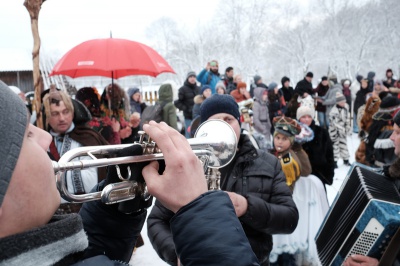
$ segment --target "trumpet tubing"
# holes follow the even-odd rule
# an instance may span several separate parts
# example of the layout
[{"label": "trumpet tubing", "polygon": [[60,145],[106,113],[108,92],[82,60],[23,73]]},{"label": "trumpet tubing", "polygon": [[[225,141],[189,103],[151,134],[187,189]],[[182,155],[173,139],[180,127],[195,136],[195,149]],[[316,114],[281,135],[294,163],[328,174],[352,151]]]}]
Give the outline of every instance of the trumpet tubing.
[{"label": "trumpet tubing", "polygon": [[[96,192],[79,195],[75,195],[70,193],[67,188],[66,172],[70,170],[81,169],[79,170],[95,167],[102,167],[114,165],[138,163],[164,159],[162,152],[158,147],[156,143],[149,138],[146,142],[144,139],[144,133],[141,133],[140,141],[130,144],[78,147],[67,152],[62,156],[58,162],[53,161],[53,166],[56,176],[56,183],[62,197],[69,202],[83,202],[100,199],[107,204],[111,204],[132,199],[140,195],[145,200],[150,198],[145,185],[131,180],[127,180],[120,178],[122,182],[107,185],[101,192]],[[237,144],[237,139],[234,130],[225,122],[221,120],[209,120],[200,125],[193,139],[187,139],[195,155],[202,161],[205,173],[208,168],[215,169],[220,168],[230,163],[235,156]],[[141,145],[143,149],[143,155],[137,156],[128,156],[112,158],[97,158],[96,155],[112,155],[120,150],[133,145]],[[71,161],[75,158],[81,156],[90,156],[90,160]]]}]

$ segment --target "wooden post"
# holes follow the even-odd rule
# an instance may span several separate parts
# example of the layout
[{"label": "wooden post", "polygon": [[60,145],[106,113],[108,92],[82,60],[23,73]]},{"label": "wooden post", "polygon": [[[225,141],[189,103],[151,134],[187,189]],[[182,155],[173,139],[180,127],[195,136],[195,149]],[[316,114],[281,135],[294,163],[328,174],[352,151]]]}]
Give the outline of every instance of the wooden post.
[{"label": "wooden post", "polygon": [[31,27],[33,38],[34,43],[32,52],[33,68],[33,74],[34,92],[35,92],[34,96],[34,100],[32,104],[32,110],[36,110],[37,118],[36,125],[40,128],[44,128],[42,119],[41,108],[41,94],[43,85],[40,73],[39,64],[40,39],[38,25],[38,18],[42,3],[46,0],[25,0],[24,5],[28,11],[30,16],[31,22]]}]

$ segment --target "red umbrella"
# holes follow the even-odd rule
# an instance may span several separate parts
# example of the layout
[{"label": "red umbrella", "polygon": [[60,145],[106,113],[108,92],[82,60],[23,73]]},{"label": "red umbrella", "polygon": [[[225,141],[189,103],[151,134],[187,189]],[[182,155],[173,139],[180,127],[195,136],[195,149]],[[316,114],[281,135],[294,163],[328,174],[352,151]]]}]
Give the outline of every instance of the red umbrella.
[{"label": "red umbrella", "polygon": [[155,50],[148,46],[141,43],[129,40],[123,39],[107,38],[109,39],[95,39],[84,42],[76,46],[66,53],[55,65],[50,75],[65,75],[73,78],[89,76],[101,76],[115,78],[117,79],[125,76],[134,75],[147,75],[155,77],[160,74],[166,72],[175,73],[171,67]]}]

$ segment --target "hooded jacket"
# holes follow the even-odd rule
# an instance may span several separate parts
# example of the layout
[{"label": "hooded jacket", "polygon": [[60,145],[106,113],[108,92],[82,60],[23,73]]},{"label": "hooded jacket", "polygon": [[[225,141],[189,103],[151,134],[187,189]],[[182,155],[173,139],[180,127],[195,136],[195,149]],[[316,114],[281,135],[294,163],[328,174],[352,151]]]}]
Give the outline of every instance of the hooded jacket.
[{"label": "hooded jacket", "polygon": [[[272,238],[271,234],[288,234],[295,230],[298,220],[298,212],[293,200],[279,161],[275,156],[261,150],[257,150],[252,144],[248,136],[242,134],[238,145],[239,149],[233,161],[227,166],[220,169],[221,173],[221,190],[236,192],[246,198],[248,203],[248,207],[247,211],[243,216],[239,217],[240,221],[253,250],[262,265],[269,262],[269,254],[272,248]],[[172,265],[176,265],[176,254],[170,229],[170,223],[173,213],[156,201],[147,221],[149,238],[153,246],[160,258]],[[193,219],[198,219],[199,216],[193,216]],[[244,265],[238,262],[234,265]]]},{"label": "hooded jacket", "polygon": [[256,89],[255,87],[254,93],[255,101],[253,107],[253,119],[254,127],[257,131],[265,136],[267,141],[271,142],[271,134],[270,132],[271,128],[271,124],[269,116],[267,101],[263,101],[262,99],[262,95],[267,91],[266,89],[261,87],[257,87]]},{"label": "hooded jacket", "polygon": [[293,87],[286,87],[285,88],[284,83],[291,80],[288,77],[284,76],[281,80],[282,87],[281,90],[286,103],[288,103],[292,97],[294,93],[294,91]]},{"label": "hooded jacket", "polygon": [[164,84],[160,86],[159,91],[159,101],[161,105],[162,107],[163,105],[163,121],[169,125],[171,127],[177,130],[177,119],[176,108],[172,101],[173,99],[173,92],[171,84]]}]

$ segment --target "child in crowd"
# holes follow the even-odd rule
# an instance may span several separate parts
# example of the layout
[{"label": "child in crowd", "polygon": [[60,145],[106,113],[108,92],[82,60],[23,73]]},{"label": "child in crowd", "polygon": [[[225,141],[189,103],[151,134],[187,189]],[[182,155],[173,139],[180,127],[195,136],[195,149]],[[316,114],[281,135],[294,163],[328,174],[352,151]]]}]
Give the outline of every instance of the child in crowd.
[{"label": "child in crowd", "polygon": [[344,165],[350,166],[349,159],[350,156],[347,144],[347,135],[351,133],[351,125],[349,107],[343,94],[337,91],[336,96],[336,105],[331,108],[329,115],[329,119],[330,123],[329,130],[330,137],[333,143],[334,156],[335,164],[335,168],[337,168],[337,162],[341,156],[343,160]]},{"label": "child in crowd", "polygon": [[[289,266],[304,265],[319,265],[316,247],[314,239],[318,229],[324,218],[326,211],[323,210],[318,190],[313,180],[307,177],[311,172],[311,166],[307,155],[301,148],[301,142],[309,140],[312,134],[311,129],[305,127],[302,134],[302,129],[300,125],[296,120],[286,117],[279,116],[274,118],[273,122],[275,127],[274,138],[275,155],[279,158],[283,171],[286,176],[286,182],[293,192],[293,198],[299,211],[299,225],[293,233],[289,234],[279,234],[273,235],[273,241],[274,245],[270,255],[271,266],[285,265]],[[299,142],[295,144],[296,138]]]},{"label": "child in crowd", "polygon": [[300,126],[297,121],[288,117],[278,116],[273,119],[275,130],[273,137],[274,149],[273,151],[274,155],[279,159],[284,173],[286,177],[286,184],[293,190],[296,180],[300,177],[301,171],[301,164],[299,159],[293,150],[291,149],[294,143],[295,137],[297,135],[301,132]]},{"label": "child in crowd", "polygon": [[194,98],[194,105],[192,111],[192,115],[193,119],[194,119],[200,115],[200,107],[204,100],[208,98],[212,95],[212,91],[210,86],[208,85],[203,85],[201,88],[200,95],[196,95]]}]

